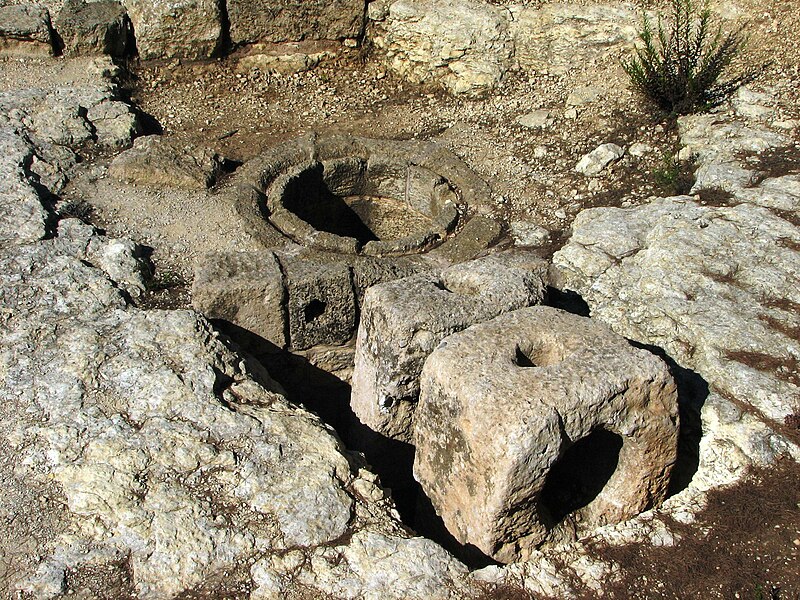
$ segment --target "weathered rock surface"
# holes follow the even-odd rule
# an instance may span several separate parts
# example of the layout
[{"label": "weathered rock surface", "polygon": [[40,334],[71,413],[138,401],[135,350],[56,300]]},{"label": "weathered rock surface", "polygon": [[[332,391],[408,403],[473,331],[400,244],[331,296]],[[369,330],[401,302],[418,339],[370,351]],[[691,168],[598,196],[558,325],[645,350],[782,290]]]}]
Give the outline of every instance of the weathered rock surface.
[{"label": "weathered rock surface", "polygon": [[132,50],[133,32],[131,23],[123,6],[117,1],[105,0],[89,2],[82,0],[68,0],[56,19],[55,27],[64,45],[63,53],[67,56],[85,54],[104,54],[119,57],[129,54]]},{"label": "weathered rock surface", "polygon": [[[251,570],[254,582],[258,585],[251,597],[255,600],[278,598],[301,599],[315,594],[353,600],[380,600],[386,598],[433,599],[462,598],[471,596],[463,580],[467,569],[456,561],[439,546],[427,539],[417,538],[399,543],[397,539],[378,532],[364,530],[354,535],[348,545],[336,548],[319,547],[309,556],[298,550],[279,555],[255,563]],[[314,565],[312,569],[297,568],[308,563]]]},{"label": "weathered rock surface", "polygon": [[428,356],[447,335],[507,311],[542,302],[545,289],[545,263],[530,253],[509,253],[495,255],[450,267],[438,275],[418,275],[372,287],[365,294],[357,337],[351,405],[361,422],[372,430],[388,437],[408,442],[412,439],[414,416],[419,390],[419,375]]},{"label": "weathered rock surface", "polygon": [[[679,122],[682,144],[681,157],[694,160],[696,167],[696,180],[691,192],[721,191],[731,195],[734,203],[745,202],[776,209],[795,211],[800,197],[800,170],[795,159],[793,169],[791,157],[796,157],[799,150],[796,142],[788,135],[764,126],[756,120],[728,119],[721,120],[719,115],[697,115],[681,118]],[[783,155],[790,160],[780,160]]]},{"label": "weathered rock surface", "polygon": [[[315,597],[336,588],[349,597],[385,595],[385,568],[398,575],[393,587],[401,597],[462,597],[464,567],[429,541],[410,537],[392,515],[392,506],[372,474],[360,467],[357,458],[346,454],[336,436],[313,415],[287,402],[267,373],[234,353],[203,318],[190,311],[142,311],[129,305],[121,287],[133,295],[142,288],[142,266],[130,241],[107,239],[76,219],[60,220],[51,238],[39,241],[48,213],[42,210],[12,213],[23,231],[32,235],[8,240],[0,249],[0,484],[5,492],[0,497],[0,595],[12,597],[20,592],[44,598],[66,595],[159,598],[198,593],[227,597],[255,589],[260,598],[306,591]],[[16,191],[26,189],[31,145],[3,129],[2,204],[16,206]],[[286,568],[297,552],[311,560]],[[345,560],[327,562],[335,554]]]},{"label": "weathered rock surface", "polygon": [[677,390],[665,363],[647,351],[633,348],[626,340],[599,323],[549,307],[531,307],[504,314],[445,338],[427,360],[421,375],[419,404],[416,410],[414,475],[451,533],[463,544],[471,544],[504,563],[525,557],[542,542],[582,533],[604,524],[622,521],[662,501],[677,454]]},{"label": "weathered rock surface", "polygon": [[18,5],[0,6],[0,56],[31,55],[51,55],[54,51],[50,16],[47,9],[34,5]]},{"label": "weathered rock surface", "polygon": [[192,189],[205,189],[214,185],[223,171],[223,159],[209,148],[181,147],[171,140],[159,135],[138,137],[134,142],[133,147],[119,154],[112,162],[109,168],[109,175],[116,178],[130,183],[153,186],[180,187]]},{"label": "weathered rock surface", "polygon": [[285,0],[271,0],[266,3],[253,0],[230,0],[227,4],[231,40],[235,43],[299,41],[304,40],[336,40],[359,37],[364,27],[365,13],[365,4],[359,0],[314,1],[298,3]]},{"label": "weathered rock surface", "polygon": [[608,56],[613,49],[627,47],[636,39],[640,19],[634,6],[626,3],[589,5],[585,6],[562,2],[554,2],[539,6],[513,5],[509,7],[511,14],[510,30],[516,50],[515,58],[521,68],[560,74],[565,73],[576,68],[576,56],[580,57],[580,63],[590,64],[601,58]]},{"label": "weathered rock surface", "polygon": [[146,59],[169,58],[208,58],[218,50],[222,31],[219,3],[214,0],[123,0],[135,31],[137,49],[141,58]]},{"label": "weathered rock surface", "polygon": [[31,144],[21,137],[11,127],[0,127],[0,202],[0,247],[12,244],[36,242],[45,236],[47,214],[34,188],[28,179],[26,170],[30,166],[34,151]]},{"label": "weathered rock surface", "polygon": [[553,258],[566,286],[579,291],[592,309],[592,314],[625,336],[661,347],[679,362],[700,372],[709,382],[770,418],[780,421],[798,408],[800,344],[797,337],[800,278],[797,267],[800,236],[797,227],[769,210],[749,204],[719,208],[699,205],[687,197],[663,199],[635,209],[590,209],[576,217],[570,242]]},{"label": "weathered rock surface", "polygon": [[415,83],[432,83],[440,85],[455,94],[480,95],[489,91],[501,82],[505,74],[513,65],[514,46],[509,31],[508,13],[501,8],[476,0],[450,0],[434,2],[427,0],[398,0],[392,3],[378,2],[369,7],[369,16],[374,22],[373,43],[384,53],[387,66],[402,76]]},{"label": "weathered rock surface", "polygon": [[0,93],[0,127],[9,126],[25,132],[37,148],[37,152],[46,159],[56,154],[59,149],[52,146],[75,147],[83,143],[93,141],[104,146],[119,148],[131,144],[133,138],[140,130],[138,118],[129,105],[119,99],[118,90],[112,85],[78,88],[57,88],[50,90],[31,89]]}]

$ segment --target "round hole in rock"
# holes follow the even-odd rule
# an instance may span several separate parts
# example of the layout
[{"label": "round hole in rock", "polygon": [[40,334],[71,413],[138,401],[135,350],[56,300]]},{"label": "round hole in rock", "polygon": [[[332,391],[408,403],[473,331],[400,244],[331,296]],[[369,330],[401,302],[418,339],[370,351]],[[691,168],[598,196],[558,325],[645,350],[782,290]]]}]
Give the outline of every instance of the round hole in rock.
[{"label": "round hole in rock", "polygon": [[517,344],[515,351],[514,362],[518,367],[527,368],[544,367],[554,365],[563,361],[565,352],[563,348],[555,344],[540,341],[532,344]]},{"label": "round hole in rock", "polygon": [[313,299],[308,303],[304,309],[304,314],[305,322],[309,323],[319,317],[323,314],[326,308],[326,303],[323,302],[317,299]]},{"label": "round hole in rock", "polygon": [[603,428],[598,428],[569,447],[550,470],[539,498],[539,503],[544,522],[550,527],[554,527],[568,515],[587,506],[598,496],[617,469],[620,451],[623,444],[622,437]]},{"label": "round hole in rock", "polygon": [[[372,241],[392,241],[439,229],[431,217],[412,207],[408,197],[401,199],[380,194],[382,187],[371,180],[362,163],[345,159],[337,162],[328,172],[325,163],[316,163],[299,171],[287,181],[282,193],[283,206],[315,229],[343,237],[355,238],[362,245]],[[395,174],[399,180],[395,186],[399,191],[405,187],[407,197],[409,188],[405,184],[405,176]],[[431,198],[422,203],[428,206],[434,205],[435,186],[431,183],[430,190]]]}]

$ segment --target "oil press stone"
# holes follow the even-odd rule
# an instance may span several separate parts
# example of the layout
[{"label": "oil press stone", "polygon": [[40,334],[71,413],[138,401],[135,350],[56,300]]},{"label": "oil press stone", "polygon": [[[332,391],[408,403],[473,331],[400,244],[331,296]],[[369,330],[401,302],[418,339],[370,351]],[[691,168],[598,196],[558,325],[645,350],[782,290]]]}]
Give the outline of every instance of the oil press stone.
[{"label": "oil press stone", "polygon": [[491,204],[491,189],[477,174],[447,149],[432,142],[369,139],[343,134],[320,136],[310,134],[281,144],[252,159],[236,171],[226,191],[249,232],[267,247],[276,246],[275,235],[279,233],[306,248],[343,254],[383,257],[425,253],[453,236],[460,217],[468,209],[474,212],[486,211]]},{"label": "oil press stone", "polygon": [[282,259],[287,293],[287,315],[290,347],[294,350],[304,350],[319,344],[343,344],[354,336],[356,325],[356,303],[350,267],[344,262],[325,263],[300,259]]},{"label": "oil press stone", "polygon": [[369,288],[364,297],[357,340],[351,404],[361,423],[380,435],[406,442],[411,441],[416,403],[419,390],[419,376],[426,359],[442,339],[475,323],[487,320],[501,313],[541,302],[545,292],[546,263],[532,253],[513,252],[498,254],[450,267],[439,274],[420,274]]},{"label": "oil press stone", "polygon": [[537,306],[510,312],[447,337],[426,361],[421,377],[419,403],[416,410],[414,475],[451,534],[462,544],[471,544],[501,562],[524,559],[540,544],[572,538],[578,532],[627,519],[663,500],[676,457],[678,422],[676,386],[665,364],[650,352],[638,349],[600,323],[549,307]]},{"label": "oil press stone", "polygon": [[230,252],[209,254],[196,270],[192,290],[192,303],[195,308],[209,318],[224,320],[248,331],[281,348],[286,346],[286,319],[284,307],[285,292],[281,267],[273,252],[254,252],[244,253]]}]

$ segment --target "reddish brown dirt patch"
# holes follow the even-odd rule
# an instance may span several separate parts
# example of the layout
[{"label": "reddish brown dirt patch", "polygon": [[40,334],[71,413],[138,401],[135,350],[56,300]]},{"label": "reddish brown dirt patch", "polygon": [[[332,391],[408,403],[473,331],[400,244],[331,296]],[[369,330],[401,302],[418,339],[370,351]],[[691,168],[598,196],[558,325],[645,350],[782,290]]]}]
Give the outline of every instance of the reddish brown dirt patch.
[{"label": "reddish brown dirt patch", "polygon": [[710,493],[707,507],[700,515],[697,523],[690,526],[675,524],[673,528],[682,538],[674,547],[662,548],[638,546],[606,547],[597,549],[603,557],[617,562],[622,567],[622,578],[604,591],[606,598],[665,598],[674,599],[705,598],[764,600],[800,600],[800,464],[785,459],[772,469],[764,469],[753,473],[748,482]]}]

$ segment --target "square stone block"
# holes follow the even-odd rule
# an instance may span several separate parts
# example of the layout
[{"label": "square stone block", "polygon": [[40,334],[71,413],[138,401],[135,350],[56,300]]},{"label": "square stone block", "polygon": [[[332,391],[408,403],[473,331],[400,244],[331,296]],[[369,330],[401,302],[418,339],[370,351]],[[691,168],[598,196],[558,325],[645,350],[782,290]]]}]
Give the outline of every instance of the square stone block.
[{"label": "square stone block", "polygon": [[534,549],[545,543],[565,541],[598,526],[625,520],[663,501],[677,453],[678,415],[676,386],[664,362],[646,350],[637,349],[601,323],[549,307],[535,306],[507,313],[445,338],[428,358],[421,374],[419,403],[416,410],[414,440],[416,447],[414,475],[451,534],[462,544],[471,544],[501,562],[526,559]]}]

